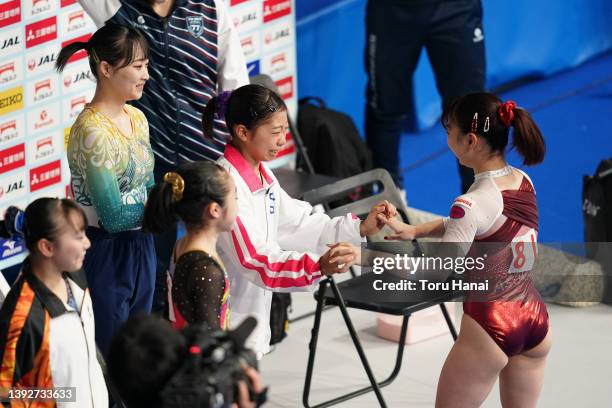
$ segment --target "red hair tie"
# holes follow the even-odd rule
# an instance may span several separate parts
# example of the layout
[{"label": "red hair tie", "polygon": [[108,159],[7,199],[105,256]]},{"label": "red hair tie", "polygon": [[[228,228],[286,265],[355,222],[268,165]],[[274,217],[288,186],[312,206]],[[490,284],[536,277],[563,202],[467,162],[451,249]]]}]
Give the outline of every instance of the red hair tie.
[{"label": "red hair tie", "polygon": [[498,110],[498,114],[502,123],[508,128],[512,126],[512,122],[514,118],[514,110],[517,106],[514,101],[506,101],[499,106]]}]

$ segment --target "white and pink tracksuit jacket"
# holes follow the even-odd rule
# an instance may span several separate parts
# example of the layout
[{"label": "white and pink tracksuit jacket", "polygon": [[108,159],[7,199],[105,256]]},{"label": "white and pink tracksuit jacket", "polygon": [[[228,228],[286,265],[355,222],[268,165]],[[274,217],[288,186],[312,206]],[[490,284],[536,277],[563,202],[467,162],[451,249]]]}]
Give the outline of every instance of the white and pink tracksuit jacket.
[{"label": "white and pink tracksuit jacket", "polygon": [[217,248],[230,276],[230,328],[234,328],[248,316],[255,316],[259,323],[246,344],[261,356],[269,351],[270,330],[269,323],[272,291],[284,292],[313,290],[321,277],[319,257],[329,249],[325,245],[342,241],[360,245],[362,240],[359,231],[360,219],[350,214],[330,219],[326,214],[312,214],[312,206],[305,202],[291,198],[281,187],[269,169],[260,163],[260,171],[265,179],[263,183],[240,153],[228,143],[224,155],[216,162],[230,173],[238,189],[238,216],[231,232],[222,234],[219,238]]}]

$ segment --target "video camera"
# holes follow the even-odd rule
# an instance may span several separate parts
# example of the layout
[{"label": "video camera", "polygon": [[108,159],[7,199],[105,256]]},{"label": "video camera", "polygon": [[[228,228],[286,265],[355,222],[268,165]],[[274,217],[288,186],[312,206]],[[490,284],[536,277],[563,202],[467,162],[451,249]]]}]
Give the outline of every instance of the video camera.
[{"label": "video camera", "polygon": [[257,360],[255,354],[244,347],[244,343],[257,324],[255,318],[249,317],[243,321],[239,327],[232,331],[223,332],[219,331],[211,331],[200,325],[190,326],[183,331],[188,341],[188,353],[180,367],[165,385],[160,394],[163,408],[215,408],[228,407],[236,400],[238,383],[243,380],[249,388],[250,399],[259,407],[266,399],[266,390],[259,394],[254,392],[249,381],[244,372],[244,364],[257,369]]}]

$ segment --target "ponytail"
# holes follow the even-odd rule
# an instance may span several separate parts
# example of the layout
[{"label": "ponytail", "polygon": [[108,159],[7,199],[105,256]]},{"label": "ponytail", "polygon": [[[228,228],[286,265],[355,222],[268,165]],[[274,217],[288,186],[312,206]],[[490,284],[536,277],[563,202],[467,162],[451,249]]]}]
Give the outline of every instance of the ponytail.
[{"label": "ponytail", "polygon": [[171,229],[177,223],[178,218],[173,200],[173,194],[172,185],[162,180],[154,186],[150,193],[145,207],[143,221],[143,228],[154,233],[160,233]]},{"label": "ponytail", "polygon": [[69,44],[62,48],[58,56],[55,64],[57,71],[61,73],[67,64],[70,58],[77,52],[81,50],[88,50],[90,45],[86,42],[74,42]]},{"label": "ponytail", "polygon": [[[218,110],[219,101],[219,97],[215,96],[208,101],[203,111],[202,120],[202,126],[204,137],[212,140],[214,135],[213,128],[214,119],[216,114]],[[230,130],[231,135],[232,130]]]},{"label": "ponytail", "polygon": [[514,118],[512,124],[513,127],[512,144],[523,158],[523,164],[528,165],[534,165],[542,162],[544,158],[546,148],[544,140],[541,132],[529,113],[525,110],[520,108],[514,108]]}]

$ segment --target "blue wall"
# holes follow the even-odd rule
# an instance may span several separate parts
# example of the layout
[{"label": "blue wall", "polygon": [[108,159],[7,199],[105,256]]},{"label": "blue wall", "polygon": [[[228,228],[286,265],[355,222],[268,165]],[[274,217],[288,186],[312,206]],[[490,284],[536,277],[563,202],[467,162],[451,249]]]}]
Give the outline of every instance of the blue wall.
[{"label": "blue wall", "polygon": [[[578,65],[591,58],[612,48],[612,0],[483,0],[487,66],[487,86],[491,88],[525,77],[543,77]],[[329,106],[347,113],[353,117],[359,128],[363,129],[363,112],[366,80],[363,61],[363,50],[365,42],[365,0],[297,0],[298,91],[300,96],[317,95],[326,100]],[[420,128],[425,128],[435,123],[440,113],[439,99],[426,55],[423,52],[415,77],[415,95]]]}]

